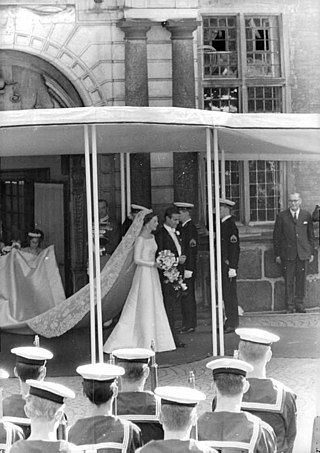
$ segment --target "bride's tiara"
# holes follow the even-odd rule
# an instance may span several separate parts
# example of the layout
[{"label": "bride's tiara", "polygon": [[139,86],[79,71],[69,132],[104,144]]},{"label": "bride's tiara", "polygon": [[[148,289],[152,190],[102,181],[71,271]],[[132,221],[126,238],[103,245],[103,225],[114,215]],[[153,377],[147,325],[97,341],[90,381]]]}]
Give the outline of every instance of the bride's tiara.
[{"label": "bride's tiara", "polygon": [[40,238],[41,236],[41,234],[39,233],[28,232],[28,236],[32,238]]}]

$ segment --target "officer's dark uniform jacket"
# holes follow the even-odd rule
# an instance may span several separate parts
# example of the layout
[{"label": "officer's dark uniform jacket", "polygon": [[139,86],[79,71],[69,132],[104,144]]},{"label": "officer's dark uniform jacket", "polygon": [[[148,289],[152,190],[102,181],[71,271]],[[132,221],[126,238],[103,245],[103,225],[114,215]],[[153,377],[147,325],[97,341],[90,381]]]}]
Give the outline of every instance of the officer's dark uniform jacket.
[{"label": "officer's dark uniform jacket", "polygon": [[266,423],[257,417],[247,412],[222,412],[207,412],[201,415],[198,420],[198,435],[199,441],[206,441],[203,445],[208,445],[219,450],[221,448],[224,453],[238,451],[242,453],[276,453],[276,439],[273,429]]},{"label": "officer's dark uniform jacket", "polygon": [[190,218],[184,225],[179,225],[177,229],[180,232],[181,236],[182,251],[182,255],[186,255],[186,260],[184,264],[184,269],[189,270],[193,272],[193,277],[195,276],[197,259],[198,241],[198,235],[197,230],[194,224]]},{"label": "officer's dark uniform jacket", "polygon": [[264,379],[252,378],[248,378],[250,385],[248,392],[243,395],[242,409],[251,413],[259,417],[271,426],[274,430],[277,440],[277,453],[292,453],[294,442],[296,435],[296,395],[288,388],[281,383],[273,379],[268,378]]},{"label": "officer's dark uniform jacket", "polygon": [[127,420],[123,420],[118,417],[112,416],[102,416],[97,416],[89,417],[76,421],[74,425],[70,428],[68,435],[68,440],[73,443],[80,446],[85,450],[93,450],[102,453],[132,453],[142,445],[141,431],[136,425]]},{"label": "officer's dark uniform jacket", "polygon": [[137,451],[137,453],[183,453],[193,452],[212,453],[217,453],[216,450],[204,445],[202,446],[196,441],[192,439],[184,441],[180,440],[171,439],[169,440],[152,441]]},{"label": "officer's dark uniform jacket", "polygon": [[159,404],[152,392],[143,391],[141,392],[137,391],[135,392],[122,392],[118,394],[117,401],[117,414],[120,418],[129,420],[138,426],[141,430],[143,442],[145,444],[151,440],[156,440],[163,439],[163,430],[161,425],[159,422]]},{"label": "officer's dark uniform jacket", "polygon": [[222,264],[228,267],[228,268],[237,269],[239,260],[240,253],[240,249],[239,232],[234,219],[232,216],[231,216],[221,223],[221,246]]},{"label": "officer's dark uniform jacket", "polygon": [[1,421],[0,424],[0,452],[7,452],[9,447],[14,443],[24,438],[24,435],[22,429],[18,426],[6,421]]}]

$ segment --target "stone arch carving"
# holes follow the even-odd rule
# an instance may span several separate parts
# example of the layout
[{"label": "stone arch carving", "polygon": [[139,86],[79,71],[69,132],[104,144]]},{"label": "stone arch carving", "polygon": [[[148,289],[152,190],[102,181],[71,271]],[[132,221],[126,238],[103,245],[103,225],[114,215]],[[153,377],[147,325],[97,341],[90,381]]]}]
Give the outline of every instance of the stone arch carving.
[{"label": "stone arch carving", "polygon": [[62,108],[84,106],[83,102],[78,92],[70,81],[57,69],[51,64],[39,57],[15,50],[0,50],[0,110],[11,110],[41,108]]}]

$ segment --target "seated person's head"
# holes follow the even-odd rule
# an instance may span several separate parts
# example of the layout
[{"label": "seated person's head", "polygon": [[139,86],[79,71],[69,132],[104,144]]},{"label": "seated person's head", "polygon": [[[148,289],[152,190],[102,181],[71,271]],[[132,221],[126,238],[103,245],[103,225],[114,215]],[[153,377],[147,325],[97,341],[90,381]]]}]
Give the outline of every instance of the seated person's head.
[{"label": "seated person's head", "polygon": [[239,359],[246,361],[254,365],[262,362],[266,363],[269,362],[272,356],[272,352],[270,346],[256,343],[252,343],[247,341],[240,340],[239,344],[238,355]]},{"label": "seated person's head", "polygon": [[213,380],[216,388],[219,394],[223,396],[227,396],[231,397],[241,395],[247,391],[248,387],[248,382],[245,377],[237,374],[225,373],[214,374]]},{"label": "seated person's head", "polygon": [[83,394],[88,398],[90,402],[98,407],[106,403],[112,399],[110,398],[116,397],[117,393],[117,387],[114,381],[103,381],[89,380],[83,379]]},{"label": "seated person's head", "polygon": [[65,406],[64,402],[66,397],[74,398],[75,396],[73,391],[63,385],[56,383],[45,381],[31,380],[27,380],[26,383],[29,387],[29,393],[26,397],[25,412],[27,416],[31,421],[31,433],[34,433],[33,429],[37,429],[35,427],[37,423],[42,423],[47,425],[49,429],[59,424],[64,413]]},{"label": "seated person's head", "polygon": [[17,362],[14,371],[15,376],[19,378],[22,382],[26,382],[27,379],[42,380],[45,378],[46,374],[46,366],[44,365],[33,365]]},{"label": "seated person's head", "polygon": [[121,378],[121,382],[126,389],[125,391],[143,390],[146,381],[150,373],[150,370],[148,365],[150,361],[155,355],[153,350],[145,348],[125,348],[121,349],[113,350],[112,354],[116,361],[117,365],[121,366],[125,370],[125,374]]},{"label": "seated person's head", "polygon": [[120,376],[124,374],[124,368],[106,363],[98,363],[94,364],[90,364],[79,366],[76,371],[83,377],[83,392],[90,402],[98,407],[104,404],[108,403],[112,404],[113,398],[117,396],[118,388],[116,384],[116,379]]},{"label": "seated person's head", "polygon": [[25,383],[27,379],[39,380],[39,381],[44,379],[46,375],[46,362],[52,358],[53,354],[48,350],[44,348],[32,346],[28,346],[24,347],[19,347],[11,349],[11,353],[16,354],[16,364],[14,370],[15,376],[19,378],[21,382]]},{"label": "seated person's head", "polygon": [[195,407],[189,407],[181,405],[161,404],[161,409],[159,419],[160,422],[163,426],[164,430],[179,431],[184,431],[188,429],[195,424],[196,418],[197,416]]},{"label": "seated person's head", "polygon": [[271,360],[272,354],[271,345],[275,342],[279,341],[280,337],[268,331],[262,329],[252,328],[239,328],[235,331],[240,337],[239,347],[238,354],[239,359],[246,361],[253,365],[256,369],[258,364],[264,366]]},{"label": "seated person's head", "polygon": [[230,357],[226,357],[215,359],[207,363],[206,367],[212,370],[213,378],[213,388],[218,400],[220,398],[235,398],[235,402],[249,389],[249,383],[246,378],[248,372],[253,372],[253,366],[247,362]]},{"label": "seated person's head", "polygon": [[124,368],[125,372],[125,374],[121,377],[121,381],[130,384],[145,382],[147,380],[150,371],[148,365],[144,363],[128,362],[122,362],[121,359],[116,363],[120,366]]},{"label": "seated person's head", "polygon": [[64,409],[65,405],[62,405],[55,402],[32,395],[28,395],[26,398],[25,412],[27,417],[33,421],[52,422],[59,424],[64,413]]},{"label": "seated person's head", "polygon": [[164,386],[155,389],[155,393],[161,400],[161,406],[159,420],[162,425],[165,432],[172,432],[177,439],[182,439],[185,437],[190,435],[191,427],[195,424],[197,416],[196,409],[197,404],[206,398],[205,394],[197,390],[186,387],[176,386]]}]

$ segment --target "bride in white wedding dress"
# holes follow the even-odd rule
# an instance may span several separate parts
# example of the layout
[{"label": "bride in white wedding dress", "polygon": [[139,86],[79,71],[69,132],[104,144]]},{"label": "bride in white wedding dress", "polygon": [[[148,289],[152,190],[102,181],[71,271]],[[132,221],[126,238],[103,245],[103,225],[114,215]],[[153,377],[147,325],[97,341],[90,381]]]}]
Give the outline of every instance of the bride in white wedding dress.
[{"label": "bride in white wedding dress", "polygon": [[164,306],[160,282],[157,268],[155,258],[157,247],[152,231],[155,231],[158,225],[158,218],[155,214],[151,212],[144,217],[143,227],[139,236],[137,237],[134,248],[134,261],[137,266],[133,279],[130,291],[128,295],[118,323],[107,340],[104,346],[104,352],[109,353],[116,349],[129,347],[150,348],[152,340],[154,339],[155,351],[159,352],[164,351],[175,350],[175,345]]}]

